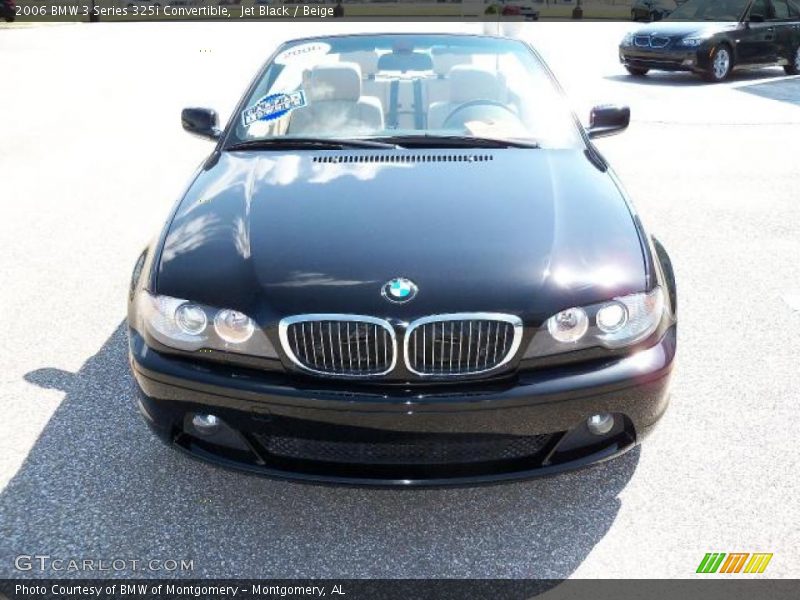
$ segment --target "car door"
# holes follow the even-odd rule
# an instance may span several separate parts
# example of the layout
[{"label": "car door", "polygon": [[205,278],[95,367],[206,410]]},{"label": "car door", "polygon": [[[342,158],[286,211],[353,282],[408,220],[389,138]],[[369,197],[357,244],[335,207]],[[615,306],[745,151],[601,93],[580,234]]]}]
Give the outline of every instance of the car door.
[{"label": "car door", "polygon": [[737,62],[742,65],[747,65],[771,63],[777,61],[776,40],[776,30],[775,23],[769,20],[772,16],[772,7],[768,0],[754,0],[749,9],[746,19],[746,27],[738,33]]},{"label": "car door", "polygon": [[788,0],[772,0],[773,4],[777,38],[778,54],[779,58],[789,61],[794,60],[795,53],[800,43],[800,9]]}]

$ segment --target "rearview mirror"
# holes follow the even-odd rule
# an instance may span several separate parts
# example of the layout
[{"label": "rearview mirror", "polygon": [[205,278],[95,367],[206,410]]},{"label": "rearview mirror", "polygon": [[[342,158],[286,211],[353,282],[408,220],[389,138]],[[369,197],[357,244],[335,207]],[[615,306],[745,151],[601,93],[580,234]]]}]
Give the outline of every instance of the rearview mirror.
[{"label": "rearview mirror", "polygon": [[626,106],[612,105],[595,106],[591,111],[590,116],[590,123],[587,131],[590,138],[597,138],[617,134],[624,130],[629,126],[630,120],[630,108]]},{"label": "rearview mirror", "polygon": [[210,140],[215,141],[219,139],[221,132],[218,126],[218,115],[213,109],[203,108],[184,108],[181,114],[181,121],[183,129],[188,132],[199,137]]},{"label": "rearview mirror", "polygon": [[749,16],[749,22],[756,23],[761,23],[765,22],[765,18],[762,14],[754,13]]}]

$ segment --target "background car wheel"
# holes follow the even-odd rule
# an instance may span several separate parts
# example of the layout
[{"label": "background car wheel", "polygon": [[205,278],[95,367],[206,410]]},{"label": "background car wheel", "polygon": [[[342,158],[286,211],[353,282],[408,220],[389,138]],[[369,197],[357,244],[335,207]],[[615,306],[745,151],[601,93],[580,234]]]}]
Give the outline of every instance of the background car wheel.
[{"label": "background car wheel", "polygon": [[784,66],[785,74],[792,75],[796,75],[800,74],[800,45],[795,51],[793,59],[791,64]]},{"label": "background car wheel", "polygon": [[635,67],[627,66],[625,67],[629,74],[633,76],[640,77],[644,76],[648,73],[649,69],[645,68],[641,68]]},{"label": "background car wheel", "polygon": [[730,48],[726,45],[721,45],[714,49],[710,59],[710,63],[708,68],[703,77],[708,81],[716,83],[726,80],[731,72],[733,64],[732,54]]}]

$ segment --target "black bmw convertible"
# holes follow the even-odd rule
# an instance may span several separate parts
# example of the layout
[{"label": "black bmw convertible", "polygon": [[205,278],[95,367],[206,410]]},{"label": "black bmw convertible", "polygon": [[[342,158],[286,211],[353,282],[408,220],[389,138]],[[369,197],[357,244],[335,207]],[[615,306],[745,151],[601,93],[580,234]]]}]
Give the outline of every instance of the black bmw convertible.
[{"label": "black bmw convertible", "polygon": [[665,411],[676,346],[676,291],[672,265],[663,246],[646,232],[622,187],[591,139],[625,130],[631,115],[625,106],[596,106],[586,128],[568,108],[560,87],[537,53],[522,41],[489,36],[400,34],[327,37],[299,40],[282,45],[257,74],[226,127],[220,130],[214,110],[189,107],[181,114],[184,129],[216,143],[154,241],[141,253],[132,274],[128,315],[130,362],[139,390],[139,409],[153,430],[169,444],[202,459],[256,473],[309,480],[380,485],[431,485],[496,481],[556,472],[617,457],[644,439]]}]

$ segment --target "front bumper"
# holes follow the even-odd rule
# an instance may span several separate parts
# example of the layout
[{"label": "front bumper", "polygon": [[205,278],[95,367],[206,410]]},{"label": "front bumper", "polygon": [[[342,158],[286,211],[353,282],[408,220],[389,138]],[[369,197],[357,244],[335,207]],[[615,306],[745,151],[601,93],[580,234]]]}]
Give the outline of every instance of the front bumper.
[{"label": "front bumper", "polygon": [[[130,329],[130,363],[140,391],[139,408],[152,428],[164,440],[197,457],[228,466],[272,476],[313,481],[391,486],[460,484],[499,481],[548,474],[605,460],[626,452],[648,434],[666,409],[670,376],[675,355],[676,333],[674,325],[651,347],[629,357],[518,373],[513,378],[497,382],[411,386],[356,384],[326,380],[292,380],[286,376],[232,368],[159,353],[148,347],[138,333]],[[614,428],[602,437],[589,432],[585,419],[600,412],[615,415]],[[202,434],[191,423],[194,414],[215,414],[225,425],[212,435]]]},{"label": "front bumper", "polygon": [[638,68],[669,71],[680,71],[699,72],[707,68],[707,54],[702,50],[697,48],[683,49],[660,49],[642,48],[634,46],[619,46],[619,58],[622,65]]}]

